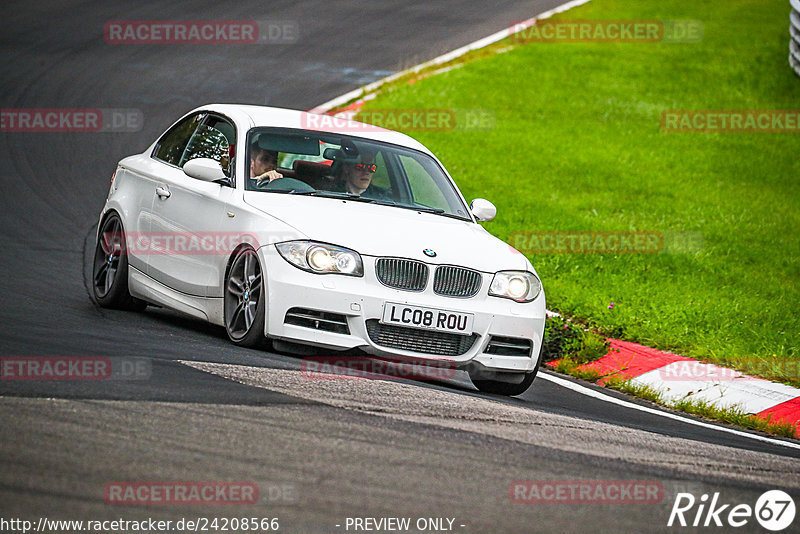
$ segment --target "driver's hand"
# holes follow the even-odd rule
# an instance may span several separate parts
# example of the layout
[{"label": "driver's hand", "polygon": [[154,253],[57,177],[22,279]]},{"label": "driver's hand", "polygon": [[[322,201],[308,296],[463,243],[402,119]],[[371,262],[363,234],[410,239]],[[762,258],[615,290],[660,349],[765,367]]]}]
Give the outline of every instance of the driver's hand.
[{"label": "driver's hand", "polygon": [[282,174],[275,170],[271,170],[253,178],[257,181],[256,185],[261,186],[267,183],[279,178],[283,178]]}]

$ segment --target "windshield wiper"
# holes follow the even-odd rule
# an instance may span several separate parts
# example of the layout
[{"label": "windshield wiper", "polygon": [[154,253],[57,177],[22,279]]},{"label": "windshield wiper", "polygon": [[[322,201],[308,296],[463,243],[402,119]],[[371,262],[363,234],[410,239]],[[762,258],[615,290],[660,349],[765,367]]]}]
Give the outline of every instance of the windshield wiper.
[{"label": "windshield wiper", "polygon": [[362,196],[358,194],[347,192],[323,191],[318,190],[312,191],[298,191],[294,190],[290,193],[293,194],[311,196],[317,196],[329,198],[333,198],[371,203],[375,203],[383,205],[389,205],[393,206],[396,205],[393,201],[384,201]]},{"label": "windshield wiper", "polygon": [[377,205],[389,206],[437,214],[441,214],[446,213],[444,209],[429,207],[428,206],[400,204],[391,200],[379,199],[355,195],[355,196],[346,198],[358,201],[376,204]]},{"label": "windshield wiper", "polygon": [[391,200],[370,198],[361,196],[353,199],[379,205],[397,207],[405,209],[421,211],[427,213],[442,214],[446,213],[444,209],[437,208],[421,205],[411,205],[398,203]]},{"label": "windshield wiper", "polygon": [[445,214],[445,209],[437,208],[421,205],[394,204],[395,206],[407,209],[419,211],[428,213],[441,214]]},{"label": "windshield wiper", "polygon": [[440,214],[444,214],[445,210],[440,208],[426,207],[428,206],[422,207],[417,206],[413,208],[413,209],[420,211],[431,213]]},{"label": "windshield wiper", "polygon": [[347,192],[338,192],[314,190],[313,191],[303,190],[292,190],[287,193],[294,195],[317,196],[329,198],[333,198],[350,199],[357,200],[362,198],[360,195]]},{"label": "windshield wiper", "polygon": [[445,214],[445,210],[440,208],[435,208],[422,205],[414,205],[400,204],[390,200],[385,200],[366,197],[354,193],[346,192],[320,191],[320,190],[309,191],[292,190],[285,192],[293,195],[316,196],[328,198],[336,198],[376,204],[379,205],[390,206],[436,214]]}]

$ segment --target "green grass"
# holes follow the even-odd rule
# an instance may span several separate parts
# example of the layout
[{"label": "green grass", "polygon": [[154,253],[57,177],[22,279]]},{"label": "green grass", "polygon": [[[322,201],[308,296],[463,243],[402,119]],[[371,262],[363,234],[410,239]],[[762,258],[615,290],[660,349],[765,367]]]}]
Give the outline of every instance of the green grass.
[{"label": "green grass", "polygon": [[605,386],[620,391],[624,393],[642,398],[651,402],[666,405],[663,397],[662,392],[648,385],[634,383],[631,381],[613,377],[609,377],[605,382]]},{"label": "green grass", "polygon": [[543,280],[549,307],[596,327],[602,333],[713,362],[745,367],[755,359],[768,361],[771,367],[759,374],[797,385],[800,336],[800,133],[666,133],[659,128],[660,113],[669,109],[800,109],[800,81],[787,65],[789,5],[785,0],[676,1],[672,0],[597,0],[558,16],[563,19],[697,19],[704,23],[704,39],[697,43],[499,43],[461,59],[465,66],[408,83],[408,78],[388,85],[364,109],[430,108],[486,111],[495,118],[492,129],[409,133],[432,149],[446,166],[467,198],[484,197],[498,205],[498,218],[484,226],[507,242],[516,231],[621,231],[692,232],[703,237],[701,249],[682,253],[642,254],[546,254],[528,255]]},{"label": "green grass", "polygon": [[738,408],[720,408],[708,402],[696,400],[683,399],[667,405],[677,410],[709,419],[715,420],[749,429],[791,438],[796,437],[797,425],[781,420],[774,422],[770,418],[766,419],[746,413]]},{"label": "green grass", "polygon": [[567,355],[559,360],[554,368],[555,371],[565,374],[568,374],[577,378],[591,382],[595,382],[603,376],[599,372],[593,369],[582,369],[578,367],[580,364]]}]

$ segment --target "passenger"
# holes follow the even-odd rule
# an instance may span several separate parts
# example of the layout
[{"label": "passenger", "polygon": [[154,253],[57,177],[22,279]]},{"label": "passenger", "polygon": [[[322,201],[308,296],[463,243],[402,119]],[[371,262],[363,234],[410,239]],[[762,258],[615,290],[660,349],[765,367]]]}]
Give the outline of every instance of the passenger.
[{"label": "passenger", "polygon": [[375,153],[361,151],[361,163],[349,162],[342,162],[338,180],[333,185],[332,190],[336,192],[344,192],[356,194],[369,198],[384,200],[392,200],[388,190],[372,184],[373,175],[377,169]]},{"label": "passenger", "polygon": [[276,170],[278,157],[278,152],[259,148],[254,145],[250,151],[251,162],[250,169],[250,178],[257,181],[255,185],[259,187],[279,178],[283,178],[282,174]]}]

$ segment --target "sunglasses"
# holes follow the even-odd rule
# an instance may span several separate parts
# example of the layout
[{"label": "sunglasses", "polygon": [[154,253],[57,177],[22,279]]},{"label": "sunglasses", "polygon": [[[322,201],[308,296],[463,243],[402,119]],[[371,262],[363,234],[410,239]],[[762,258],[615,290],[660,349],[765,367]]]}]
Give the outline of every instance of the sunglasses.
[{"label": "sunglasses", "polygon": [[357,163],[359,164],[355,164],[355,169],[359,170],[363,170],[371,173],[375,173],[377,169],[377,165],[373,163],[374,164]]}]

